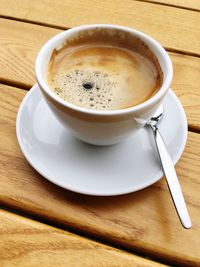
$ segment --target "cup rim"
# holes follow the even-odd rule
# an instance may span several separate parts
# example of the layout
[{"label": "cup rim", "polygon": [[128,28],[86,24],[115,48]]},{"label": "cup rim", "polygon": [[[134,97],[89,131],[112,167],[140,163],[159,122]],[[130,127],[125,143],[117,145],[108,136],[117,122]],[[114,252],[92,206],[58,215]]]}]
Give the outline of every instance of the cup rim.
[{"label": "cup rim", "polygon": [[[173,77],[173,66],[170,58],[166,50],[162,47],[160,43],[148,35],[140,31],[128,27],[110,24],[92,24],[88,25],[84,25],[78,26],[62,32],[56,35],[50,39],[43,45],[38,54],[36,59],[35,66],[35,76],[39,87],[43,89],[46,94],[55,101],[64,107],[86,114],[92,115],[103,116],[109,116],[122,115],[129,114],[136,111],[139,111],[150,106],[154,103],[157,103],[163,97],[170,87],[171,82]],[[163,82],[160,89],[150,98],[143,102],[137,105],[130,107],[122,109],[110,110],[98,110],[88,109],[83,107],[77,106],[71,103],[66,101],[60,97],[55,94],[49,87],[42,74],[41,65],[45,58],[46,51],[52,50],[52,44],[54,48],[62,44],[64,42],[59,42],[65,35],[66,39],[73,34],[80,31],[94,28],[104,28],[117,29],[128,32],[131,32],[144,42],[148,44],[149,43],[158,51],[164,60],[167,67],[166,73],[166,78]]]}]

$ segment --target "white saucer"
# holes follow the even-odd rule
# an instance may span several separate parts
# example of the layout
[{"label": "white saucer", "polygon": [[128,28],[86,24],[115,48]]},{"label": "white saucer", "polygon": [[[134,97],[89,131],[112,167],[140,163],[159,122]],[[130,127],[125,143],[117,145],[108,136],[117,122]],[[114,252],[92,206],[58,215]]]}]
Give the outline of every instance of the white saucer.
[{"label": "white saucer", "polygon": [[[43,176],[50,181],[66,189],[76,192],[91,195],[103,196],[118,195],[133,192],[149,186],[159,180],[163,174],[151,131],[146,127],[141,129],[138,133],[121,143],[113,146],[105,147],[98,147],[86,144],[74,138],[57,120],[51,112],[41,94],[37,85],[34,85],[22,102],[17,117],[17,136],[19,144],[24,155],[30,164]],[[187,136],[187,120],[183,108],[174,93],[170,90],[164,102],[164,116],[159,126],[160,131],[174,163],[178,161],[185,147]]]}]

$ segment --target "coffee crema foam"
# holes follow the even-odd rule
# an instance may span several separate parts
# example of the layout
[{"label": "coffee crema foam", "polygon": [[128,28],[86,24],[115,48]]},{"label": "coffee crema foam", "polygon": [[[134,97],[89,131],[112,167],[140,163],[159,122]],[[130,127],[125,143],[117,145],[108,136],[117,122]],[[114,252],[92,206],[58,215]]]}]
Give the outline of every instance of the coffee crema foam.
[{"label": "coffee crema foam", "polygon": [[[140,50],[123,46],[114,40],[116,38],[107,38],[102,41],[97,38],[90,40],[92,35],[82,41],[77,38],[74,42],[66,44],[59,50],[54,50],[48,67],[47,80],[50,87],[56,94],[66,101],[78,106],[89,109],[102,110],[114,110],[128,108],[139,104],[150,98],[160,87],[162,80],[162,74],[155,60],[150,53],[150,52],[142,43],[137,40],[137,45],[141,46],[141,54]],[[119,41],[119,35],[116,40]],[[144,50],[147,52],[145,55]]]}]

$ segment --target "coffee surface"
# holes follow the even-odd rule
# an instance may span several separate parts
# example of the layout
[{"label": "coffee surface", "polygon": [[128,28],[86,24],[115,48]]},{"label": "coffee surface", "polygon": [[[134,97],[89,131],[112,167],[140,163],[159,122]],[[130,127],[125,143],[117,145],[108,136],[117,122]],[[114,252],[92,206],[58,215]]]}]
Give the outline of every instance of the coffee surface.
[{"label": "coffee surface", "polygon": [[[47,77],[47,81],[51,89],[64,100],[78,106],[89,109],[102,110],[114,110],[128,108],[140,104],[155,94],[160,87],[162,82],[162,73],[156,60],[147,47],[142,44],[140,40],[134,40],[134,46],[127,47],[116,41],[112,38],[106,41],[101,41],[96,38],[92,41],[87,39],[81,42],[81,40],[66,44],[60,50],[54,50],[49,63]],[[115,39],[119,40],[119,36]],[[133,48],[137,46],[137,49]]]}]

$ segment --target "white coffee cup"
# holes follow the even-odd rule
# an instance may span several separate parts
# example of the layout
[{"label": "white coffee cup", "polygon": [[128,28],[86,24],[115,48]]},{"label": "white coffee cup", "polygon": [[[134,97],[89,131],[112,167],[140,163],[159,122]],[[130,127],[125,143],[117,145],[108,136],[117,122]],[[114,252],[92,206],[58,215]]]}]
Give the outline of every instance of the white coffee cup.
[{"label": "white coffee cup", "polygon": [[[168,54],[162,46],[156,41],[147,35],[143,33],[127,27],[112,25],[97,24],[95,25],[87,25],[76,27],[58,34],[47,42],[40,50],[36,60],[35,71],[37,82],[46,101],[50,108],[57,118],[66,128],[71,130],[72,134],[79,139],[90,144],[97,145],[111,145],[120,142],[144,126],[141,122],[149,119],[154,113],[163,100],[169,89],[173,75],[173,69],[171,61]],[[163,75],[163,81],[158,92],[146,101],[136,106],[118,110],[111,110],[107,111],[86,109],[82,107],[77,106],[65,101],[54,93],[49,87],[46,78],[47,69],[50,58],[54,49],[61,47],[64,42],[75,34],[93,29],[97,29],[99,28],[113,29],[126,32],[137,37],[145,43],[153,53],[159,62]]]}]

